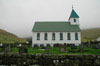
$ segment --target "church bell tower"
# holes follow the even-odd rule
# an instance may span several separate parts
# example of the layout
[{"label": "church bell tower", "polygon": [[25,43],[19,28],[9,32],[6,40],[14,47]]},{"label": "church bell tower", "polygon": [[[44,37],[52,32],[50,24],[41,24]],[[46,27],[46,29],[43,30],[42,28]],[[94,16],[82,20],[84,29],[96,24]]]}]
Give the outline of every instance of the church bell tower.
[{"label": "church bell tower", "polygon": [[71,25],[79,25],[79,17],[77,13],[75,11],[72,5],[72,11],[69,18],[69,23],[70,21]]}]

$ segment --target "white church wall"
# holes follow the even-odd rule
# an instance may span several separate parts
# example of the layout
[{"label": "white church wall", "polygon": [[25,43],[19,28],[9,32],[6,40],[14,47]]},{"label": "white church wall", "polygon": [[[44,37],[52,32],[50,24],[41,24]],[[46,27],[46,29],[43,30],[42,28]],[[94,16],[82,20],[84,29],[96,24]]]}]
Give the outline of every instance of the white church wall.
[{"label": "white church wall", "polygon": [[[35,44],[41,45],[39,44],[44,44],[46,47],[46,44],[51,44],[49,45],[53,46],[53,44],[58,43],[62,43],[60,44],[68,43],[66,44],[71,43],[72,43],[76,45],[82,44],[81,43],[81,36],[80,32],[77,32],[78,34],[78,39],[80,40],[75,40],[75,34],[76,32],[70,32],[71,36],[71,40],[67,40],[67,33],[69,32],[46,32],[47,34],[48,34],[48,40],[44,40],[44,34],[45,32],[41,32],[38,33],[40,33],[40,40],[37,40],[37,34],[38,32],[36,32],[34,32],[32,38],[32,42],[33,46]],[[55,33],[55,40],[52,40],[52,33]],[[63,33],[63,40],[60,40],[60,33]]]},{"label": "white church wall", "polygon": [[[71,24],[75,25],[79,25],[79,18],[70,18],[70,20],[68,20],[72,23]],[[76,19],[76,22],[74,22],[74,19]]]}]

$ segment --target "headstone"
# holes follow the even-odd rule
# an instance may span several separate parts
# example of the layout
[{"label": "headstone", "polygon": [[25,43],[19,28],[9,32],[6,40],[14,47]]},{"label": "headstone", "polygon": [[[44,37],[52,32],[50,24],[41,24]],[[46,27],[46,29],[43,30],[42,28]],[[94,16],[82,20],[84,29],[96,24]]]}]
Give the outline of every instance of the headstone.
[{"label": "headstone", "polygon": [[38,48],[39,47],[38,44],[34,44],[34,48]]},{"label": "headstone", "polygon": [[90,47],[90,43],[87,43],[86,45],[89,49]]},{"label": "headstone", "polygon": [[8,53],[12,51],[8,49],[10,48],[9,47],[7,47],[3,49],[5,54],[6,53]]},{"label": "headstone", "polygon": [[40,44],[40,47],[44,47],[44,45],[42,44]]},{"label": "headstone", "polygon": [[28,40],[27,42],[26,40],[26,44],[29,44]]},{"label": "headstone", "polygon": [[51,47],[50,44],[45,45],[48,47]]},{"label": "headstone", "polygon": [[3,46],[2,42],[1,44],[0,42],[0,47]]},{"label": "headstone", "polygon": [[47,46],[45,50],[47,54],[48,53],[49,53],[50,48],[48,47]]},{"label": "headstone", "polygon": [[96,44],[98,45],[98,49],[100,49],[100,43]]},{"label": "headstone", "polygon": [[80,44],[80,48],[84,49],[82,48],[84,48],[84,44]]},{"label": "headstone", "polygon": [[40,45],[41,49],[46,49],[46,47],[42,44]]},{"label": "headstone", "polygon": [[19,53],[27,53],[28,52],[27,48],[23,47],[19,47]]},{"label": "headstone", "polygon": [[61,45],[58,43],[56,44],[54,44],[53,47],[59,47]]},{"label": "headstone", "polygon": [[64,46],[67,47],[67,44],[65,43],[64,42]]},{"label": "headstone", "polygon": [[71,49],[76,49],[76,48],[75,44],[71,44]]},{"label": "headstone", "polygon": [[82,52],[84,47],[84,44],[80,44],[80,47],[79,52]]},{"label": "headstone", "polygon": [[22,45],[23,44],[19,44],[18,47],[21,47]]},{"label": "headstone", "polygon": [[66,52],[66,46],[62,45],[60,45],[59,50],[61,52]]}]

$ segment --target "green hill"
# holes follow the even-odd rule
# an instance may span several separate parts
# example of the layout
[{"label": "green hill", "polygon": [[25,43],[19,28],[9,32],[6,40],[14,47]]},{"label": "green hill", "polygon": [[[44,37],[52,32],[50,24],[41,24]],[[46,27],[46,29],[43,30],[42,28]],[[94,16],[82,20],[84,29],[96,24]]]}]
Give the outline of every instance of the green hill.
[{"label": "green hill", "polygon": [[100,38],[100,28],[94,28],[90,29],[86,29],[82,30],[81,35],[82,33],[82,42],[88,41],[91,40],[96,40],[99,36]]},{"label": "green hill", "polygon": [[26,40],[19,38],[15,35],[6,31],[2,29],[0,29],[0,43],[17,43],[15,42],[20,43],[24,43]]}]

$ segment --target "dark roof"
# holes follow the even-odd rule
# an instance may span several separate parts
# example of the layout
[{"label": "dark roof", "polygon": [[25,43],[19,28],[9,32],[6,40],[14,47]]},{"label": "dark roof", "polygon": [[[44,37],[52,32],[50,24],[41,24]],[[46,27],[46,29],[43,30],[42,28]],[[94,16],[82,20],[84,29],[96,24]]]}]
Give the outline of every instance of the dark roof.
[{"label": "dark roof", "polygon": [[80,32],[81,31],[78,25],[71,25],[70,22],[66,22],[62,21],[61,22],[57,22],[53,21],[55,22],[51,21],[53,22],[35,22],[34,26],[32,30],[34,32]]},{"label": "dark roof", "polygon": [[72,11],[70,15],[70,18],[79,18],[78,14],[76,13],[74,9],[72,9]]}]

